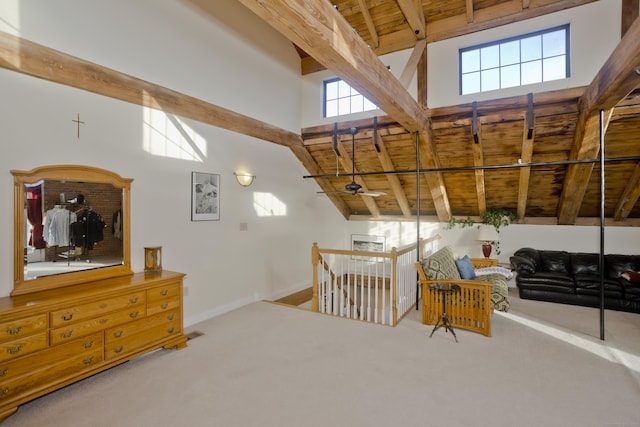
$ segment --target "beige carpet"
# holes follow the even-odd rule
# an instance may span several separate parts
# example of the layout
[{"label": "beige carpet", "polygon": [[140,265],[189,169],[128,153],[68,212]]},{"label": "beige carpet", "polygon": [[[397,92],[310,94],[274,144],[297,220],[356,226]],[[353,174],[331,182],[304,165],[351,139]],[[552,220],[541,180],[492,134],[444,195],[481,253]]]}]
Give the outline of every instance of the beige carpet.
[{"label": "beige carpet", "polygon": [[556,304],[522,301],[513,296],[511,313],[493,315],[493,338],[458,330],[459,343],[441,329],[430,340],[427,336],[431,328],[420,323],[420,313],[414,311],[395,328],[346,320],[265,302],[250,305],[188,328],[205,333],[180,351],[158,351],[26,404],[1,427],[33,426],[411,426],[640,426],[640,315],[607,311],[607,342],[599,341],[598,310]]}]

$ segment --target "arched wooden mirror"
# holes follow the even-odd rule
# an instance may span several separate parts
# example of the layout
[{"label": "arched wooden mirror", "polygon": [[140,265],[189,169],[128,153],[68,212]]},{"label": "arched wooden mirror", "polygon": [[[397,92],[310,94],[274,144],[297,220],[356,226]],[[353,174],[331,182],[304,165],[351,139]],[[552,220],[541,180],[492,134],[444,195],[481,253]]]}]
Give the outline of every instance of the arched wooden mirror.
[{"label": "arched wooden mirror", "polygon": [[130,259],[130,187],[132,179],[121,177],[113,172],[93,167],[73,165],[42,166],[30,171],[10,171],[14,177],[14,287],[12,296],[72,285],[84,282],[132,274]]}]

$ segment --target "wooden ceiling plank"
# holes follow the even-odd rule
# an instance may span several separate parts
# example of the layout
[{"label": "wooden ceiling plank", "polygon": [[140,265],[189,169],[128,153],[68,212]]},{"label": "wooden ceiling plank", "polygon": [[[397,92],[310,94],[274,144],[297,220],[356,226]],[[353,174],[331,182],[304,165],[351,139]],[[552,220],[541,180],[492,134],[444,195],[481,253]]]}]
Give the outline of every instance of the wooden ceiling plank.
[{"label": "wooden ceiling plank", "polygon": [[399,79],[402,86],[407,89],[412,78],[415,74],[418,66],[418,64],[422,57],[425,50],[427,44],[426,39],[422,39],[416,44],[409,59],[406,64],[404,69]]},{"label": "wooden ceiling plank", "polygon": [[0,32],[0,67],[17,72],[134,104],[155,109],[253,137],[285,146],[302,145],[302,140],[300,135],[187,95],[78,58],[29,41],[4,32]]},{"label": "wooden ceiling plank", "polygon": [[396,0],[408,24],[414,33],[415,35],[415,39],[422,39],[426,37],[424,15],[421,11],[421,7],[416,7],[416,3],[412,0]]},{"label": "wooden ceiling plank", "polygon": [[378,33],[370,13],[366,0],[358,0],[363,17],[373,43],[372,43],[374,48],[378,47],[380,43]]},{"label": "wooden ceiling plank", "polygon": [[[394,196],[400,208],[403,215],[408,218],[412,216],[407,196],[397,175],[393,174],[387,174],[386,176]],[[378,135],[378,146],[380,151],[376,153],[382,166],[382,170],[391,172],[396,171],[383,139],[381,135]],[[372,142],[375,143],[375,142],[372,138]]]},{"label": "wooden ceiling plank", "polygon": [[[576,128],[570,160],[587,160],[597,158],[599,151],[599,144],[600,124],[599,111],[605,110],[605,132],[614,107],[640,84],[640,77],[636,71],[636,67],[640,66],[640,20],[636,20],[619,43],[579,100],[580,114]],[[559,203],[558,220],[560,224],[573,224],[578,215],[589,181],[594,164],[574,164],[569,166],[567,172]]]},{"label": "wooden ceiling plank", "polygon": [[627,219],[629,214],[640,198],[640,163],[637,163],[631,176],[618,202],[613,215],[613,219],[616,221],[623,221]]},{"label": "wooden ceiling plank", "polygon": [[255,0],[238,0],[270,25],[353,87],[410,131],[415,131],[423,128],[429,123],[425,112],[378,58],[375,53],[352,28],[340,13],[336,10],[330,2],[302,2],[294,0],[283,0],[276,2],[267,2]]}]

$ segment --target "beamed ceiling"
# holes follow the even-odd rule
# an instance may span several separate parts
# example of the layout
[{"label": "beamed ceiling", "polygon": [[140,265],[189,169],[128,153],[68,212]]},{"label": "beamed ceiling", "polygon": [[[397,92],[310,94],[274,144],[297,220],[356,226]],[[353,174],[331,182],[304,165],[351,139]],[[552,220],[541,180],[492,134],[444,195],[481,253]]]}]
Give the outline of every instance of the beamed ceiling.
[{"label": "beamed ceiling", "polygon": [[[426,87],[426,44],[590,3],[594,0],[238,0],[293,43],[300,55],[302,75],[327,68],[377,104],[386,115],[376,118],[303,129],[297,134],[201,100],[4,33],[0,33],[0,67],[188,118],[289,147],[319,186],[343,216],[348,219],[413,219],[417,215],[439,221],[470,216],[476,221],[488,208],[503,208],[517,213],[520,223],[598,225],[600,214],[600,125],[602,116],[604,130],[605,184],[604,215],[606,224],[640,226],[640,42],[639,0],[622,0],[621,41],[589,86],[570,89],[448,107],[429,109]],[[377,56],[410,48],[413,52],[399,80],[392,76]],[[341,193],[353,178],[365,190],[387,193],[377,197]],[[206,14],[218,6],[204,0],[187,0]],[[418,101],[404,88],[415,74],[418,82]],[[352,141],[349,128],[357,129]]]}]

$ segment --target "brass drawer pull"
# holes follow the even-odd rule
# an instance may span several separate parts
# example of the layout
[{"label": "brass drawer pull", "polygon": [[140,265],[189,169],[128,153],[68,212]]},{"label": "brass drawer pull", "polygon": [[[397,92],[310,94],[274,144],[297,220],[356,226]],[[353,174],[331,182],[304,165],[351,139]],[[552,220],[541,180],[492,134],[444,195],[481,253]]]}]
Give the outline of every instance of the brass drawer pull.
[{"label": "brass drawer pull", "polygon": [[167,319],[171,321],[172,320],[174,319],[175,315],[176,314],[171,313],[173,314],[168,315],[167,318]]},{"label": "brass drawer pull", "polygon": [[89,341],[83,343],[83,347],[86,349],[91,348],[93,346],[94,342],[93,340]]},{"label": "brass drawer pull", "polygon": [[172,327],[170,328],[166,331],[170,334],[174,333],[175,329],[176,328]]},{"label": "brass drawer pull", "polygon": [[2,398],[6,397],[9,393],[9,389],[10,388],[6,387],[1,390],[0,391],[0,398]]},{"label": "brass drawer pull", "polygon": [[67,331],[61,332],[60,336],[66,339],[71,337],[73,333],[73,330],[69,330]]},{"label": "brass drawer pull", "polygon": [[83,362],[84,365],[90,365],[94,360],[94,356],[91,356],[91,357],[84,359]]},{"label": "brass drawer pull", "polygon": [[108,306],[109,305],[105,303],[101,303],[103,304],[100,304],[99,308],[102,309],[106,309]]},{"label": "brass drawer pull", "polygon": [[162,310],[163,309],[166,309],[168,307],[168,303],[165,303],[161,305]]},{"label": "brass drawer pull", "polygon": [[7,352],[12,355],[14,355],[18,353],[23,349],[23,345],[21,344],[16,346],[7,348]]},{"label": "brass drawer pull", "polygon": [[139,298],[137,296],[129,299],[130,303],[134,304],[137,303]]},{"label": "brass drawer pull", "polygon": [[15,327],[11,327],[7,328],[7,333],[10,335],[16,335],[20,333],[22,329],[22,326],[17,326]]},{"label": "brass drawer pull", "polygon": [[0,377],[5,377],[9,370],[8,368],[2,368],[4,369],[0,370]]},{"label": "brass drawer pull", "polygon": [[122,337],[123,333],[123,332],[121,329],[120,331],[114,332],[113,335],[115,338],[119,338]]},{"label": "brass drawer pull", "polygon": [[114,347],[114,352],[117,353],[119,353],[123,351],[123,346],[119,346],[115,348]]},{"label": "brass drawer pull", "polygon": [[136,311],[131,313],[130,312],[129,316],[134,319],[138,317],[139,313],[139,311]]},{"label": "brass drawer pull", "polygon": [[168,295],[168,290],[164,289],[166,290],[163,290],[160,292],[162,296],[164,296]]},{"label": "brass drawer pull", "polygon": [[108,319],[101,319],[99,323],[102,325],[106,324],[108,321]]},{"label": "brass drawer pull", "polygon": [[66,313],[61,316],[62,320],[67,321],[68,321],[72,320],[73,316],[73,313]]}]

